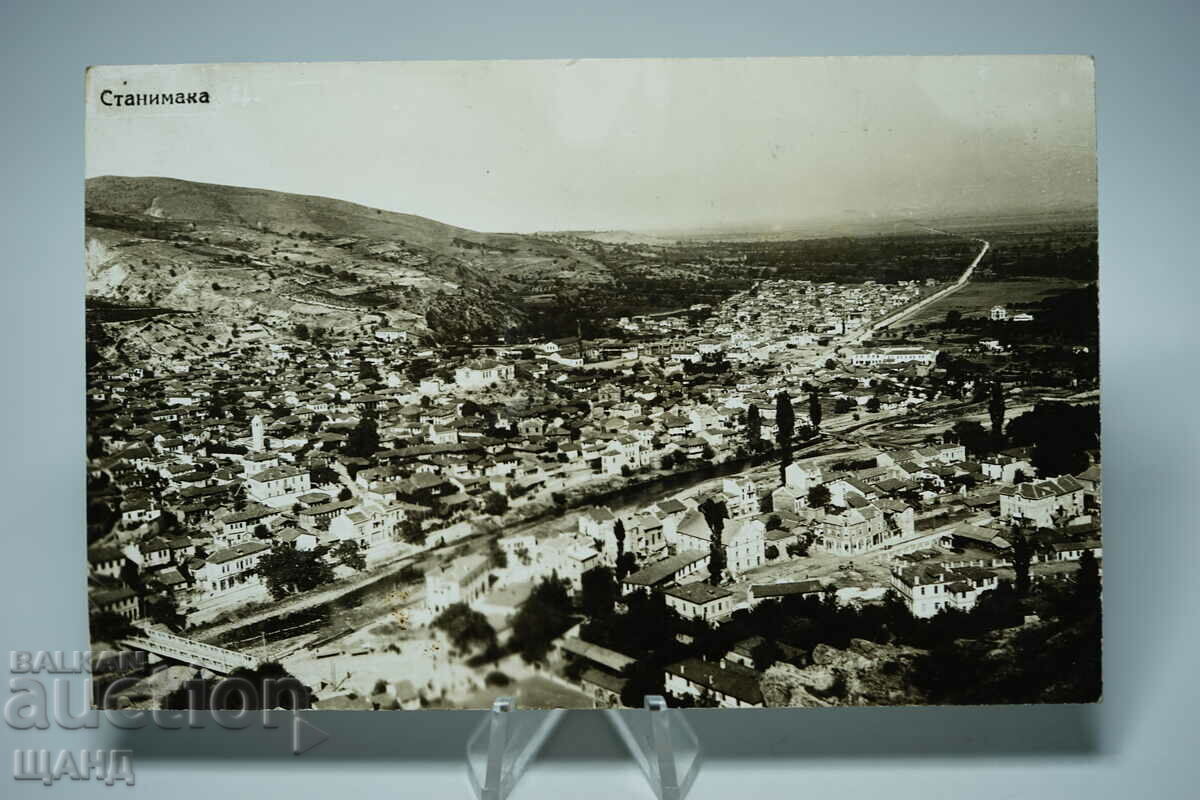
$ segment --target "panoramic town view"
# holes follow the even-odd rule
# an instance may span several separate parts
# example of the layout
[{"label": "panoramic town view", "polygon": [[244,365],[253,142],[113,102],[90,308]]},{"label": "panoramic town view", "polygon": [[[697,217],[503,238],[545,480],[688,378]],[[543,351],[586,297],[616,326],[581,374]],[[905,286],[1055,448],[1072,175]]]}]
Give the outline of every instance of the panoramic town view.
[{"label": "panoramic town view", "polygon": [[141,651],[148,662],[104,702],[130,708],[209,706],[221,677],[295,678],[314,709],[485,708],[504,695],[531,709],[639,706],[652,693],[681,708],[1089,702],[1101,697],[1101,492],[1096,219],[1093,174],[1085,174],[1083,202],[1033,203],[886,217],[841,213],[835,223],[656,230],[549,228],[528,233],[490,233],[329,197],[178,179],[102,174],[86,182],[87,553],[92,649]]}]

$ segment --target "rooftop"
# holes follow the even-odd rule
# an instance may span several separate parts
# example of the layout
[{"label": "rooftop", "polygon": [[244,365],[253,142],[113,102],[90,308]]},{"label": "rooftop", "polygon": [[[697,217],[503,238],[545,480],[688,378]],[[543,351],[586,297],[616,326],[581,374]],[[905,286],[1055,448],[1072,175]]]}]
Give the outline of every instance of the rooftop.
[{"label": "rooftop", "polygon": [[802,581],[752,585],[749,590],[754,598],[780,597],[823,592],[825,586],[818,580],[812,579]]},{"label": "rooftop", "polygon": [[732,596],[732,592],[719,586],[713,586],[705,582],[696,582],[670,588],[664,591],[665,594],[689,602],[700,605],[715,601]]},{"label": "rooftop", "polygon": [[652,564],[626,577],[622,583],[643,586],[654,586],[686,567],[708,557],[708,553],[700,550],[685,551]]}]

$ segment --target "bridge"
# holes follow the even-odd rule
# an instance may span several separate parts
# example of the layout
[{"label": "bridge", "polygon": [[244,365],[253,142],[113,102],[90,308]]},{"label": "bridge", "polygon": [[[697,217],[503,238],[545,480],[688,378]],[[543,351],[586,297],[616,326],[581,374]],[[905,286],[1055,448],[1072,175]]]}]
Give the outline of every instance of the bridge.
[{"label": "bridge", "polygon": [[255,669],[259,664],[257,659],[241,653],[214,645],[197,641],[163,631],[149,630],[142,636],[125,638],[121,643],[125,647],[141,650],[167,658],[207,669],[218,674],[228,674],[238,668]]}]

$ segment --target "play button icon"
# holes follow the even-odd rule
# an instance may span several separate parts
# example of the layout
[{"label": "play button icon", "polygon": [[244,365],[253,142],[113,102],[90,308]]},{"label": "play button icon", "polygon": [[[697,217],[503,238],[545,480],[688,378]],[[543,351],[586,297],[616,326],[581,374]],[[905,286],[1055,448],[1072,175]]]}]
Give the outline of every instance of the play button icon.
[{"label": "play button icon", "polygon": [[298,713],[293,713],[293,754],[299,755],[315,747],[329,738],[327,733],[314,725],[302,719]]}]

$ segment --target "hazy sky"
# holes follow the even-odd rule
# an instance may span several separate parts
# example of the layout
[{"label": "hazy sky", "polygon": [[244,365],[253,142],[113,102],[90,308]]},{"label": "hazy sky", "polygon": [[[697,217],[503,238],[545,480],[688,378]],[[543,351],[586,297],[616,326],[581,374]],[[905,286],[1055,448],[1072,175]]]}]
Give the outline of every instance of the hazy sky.
[{"label": "hazy sky", "polygon": [[[845,220],[1069,207],[1096,203],[1092,63],[1084,57],[986,56],[976,57],[636,60],[201,65],[97,68],[88,75],[87,175],[154,175],[334,197],[481,230],[735,228],[835,218]],[[106,108],[97,102],[104,88],[129,92],[210,91],[209,105]]]}]

